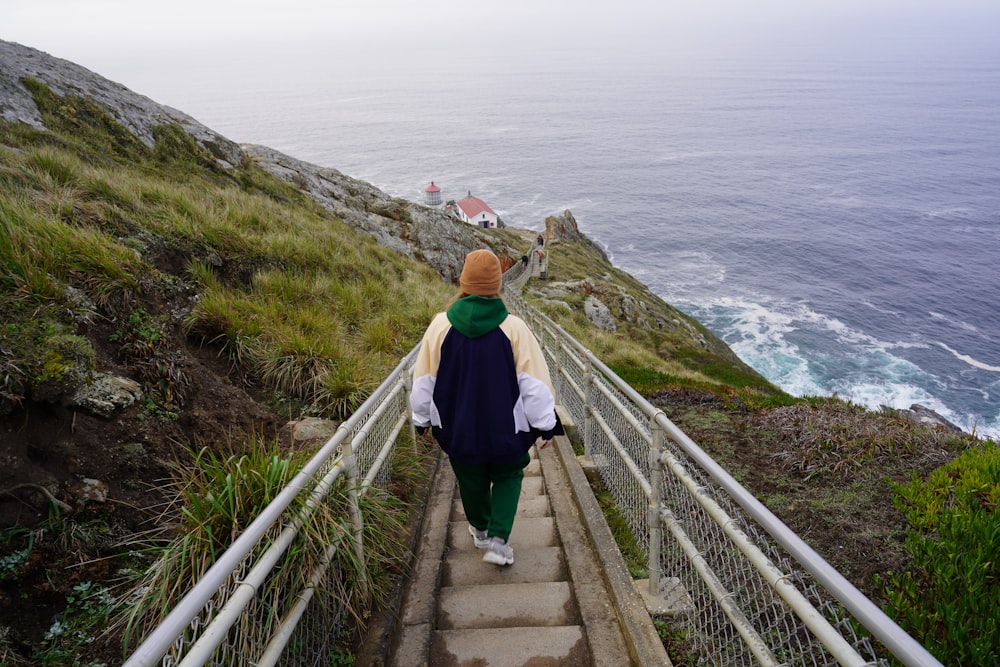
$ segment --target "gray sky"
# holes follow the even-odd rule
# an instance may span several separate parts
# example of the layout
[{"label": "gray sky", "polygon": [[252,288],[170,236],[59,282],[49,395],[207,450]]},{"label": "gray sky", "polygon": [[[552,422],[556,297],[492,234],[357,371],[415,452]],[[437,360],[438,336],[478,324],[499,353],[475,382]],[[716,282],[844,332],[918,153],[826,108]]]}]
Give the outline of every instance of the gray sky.
[{"label": "gray sky", "polygon": [[307,60],[354,68],[379,63],[390,68],[457,66],[471,59],[495,59],[501,66],[519,55],[537,60],[540,54],[583,62],[657,58],[658,54],[687,48],[737,56],[746,49],[798,49],[870,52],[881,49],[909,49],[916,53],[926,52],[931,41],[939,48],[985,48],[996,54],[1000,31],[1000,0],[610,0],[425,0],[176,0],[155,3],[147,0],[0,0],[0,39],[17,42],[78,63],[147,95],[154,95],[160,78],[189,77],[224,67],[273,67],[288,72]]},{"label": "gray sky", "polygon": [[[143,0],[0,0],[0,38],[47,50],[71,53],[95,53],[132,48],[146,50],[183,43],[196,44],[231,40],[314,39],[346,40],[359,44],[391,46],[391,40],[441,39],[459,45],[566,40],[574,36],[586,40],[604,38],[611,42],[635,44],[635,37],[703,41],[739,36],[793,37],[796,30],[806,34],[825,31],[832,33],[851,27],[876,29],[888,35],[920,29],[974,29],[981,16],[1000,17],[997,0],[635,0],[506,0],[502,2],[477,0],[174,0],[168,3]],[[994,36],[1000,25],[991,25]]]}]

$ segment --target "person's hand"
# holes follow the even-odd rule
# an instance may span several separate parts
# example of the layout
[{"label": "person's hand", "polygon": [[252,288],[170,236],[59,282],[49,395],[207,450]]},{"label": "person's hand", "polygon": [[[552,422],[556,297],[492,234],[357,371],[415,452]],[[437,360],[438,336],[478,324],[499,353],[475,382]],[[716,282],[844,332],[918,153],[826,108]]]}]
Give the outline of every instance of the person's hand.
[{"label": "person's hand", "polygon": [[540,449],[546,449],[552,443],[552,439],[551,438],[546,440],[541,444]]}]

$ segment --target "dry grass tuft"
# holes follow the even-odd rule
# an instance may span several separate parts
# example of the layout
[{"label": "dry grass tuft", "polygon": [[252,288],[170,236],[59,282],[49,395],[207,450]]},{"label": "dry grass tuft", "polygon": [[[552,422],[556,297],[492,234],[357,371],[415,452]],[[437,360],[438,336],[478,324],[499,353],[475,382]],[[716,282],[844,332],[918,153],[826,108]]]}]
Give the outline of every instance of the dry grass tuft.
[{"label": "dry grass tuft", "polygon": [[782,448],[772,453],[771,458],[786,468],[804,473],[807,480],[820,473],[830,473],[849,479],[867,466],[884,464],[903,457],[938,465],[950,459],[954,441],[961,436],[947,430],[916,425],[895,412],[872,412],[854,404],[830,400],[822,404],[804,403],[780,407],[765,412],[760,418],[760,428],[775,434]]}]

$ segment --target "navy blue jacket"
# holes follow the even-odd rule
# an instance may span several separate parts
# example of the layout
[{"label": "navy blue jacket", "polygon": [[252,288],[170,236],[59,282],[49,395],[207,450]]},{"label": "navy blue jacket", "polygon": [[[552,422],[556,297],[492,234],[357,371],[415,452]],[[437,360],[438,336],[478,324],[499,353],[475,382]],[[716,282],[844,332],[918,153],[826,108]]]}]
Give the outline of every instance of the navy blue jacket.
[{"label": "navy blue jacket", "polygon": [[555,412],[555,400],[549,373],[539,344],[523,320],[508,313],[502,299],[476,296],[468,296],[458,300],[447,312],[436,315],[425,333],[415,365],[411,405],[414,423],[418,428],[430,426],[438,443],[457,462],[468,464],[510,464],[519,461],[539,437],[547,439],[564,432]]}]

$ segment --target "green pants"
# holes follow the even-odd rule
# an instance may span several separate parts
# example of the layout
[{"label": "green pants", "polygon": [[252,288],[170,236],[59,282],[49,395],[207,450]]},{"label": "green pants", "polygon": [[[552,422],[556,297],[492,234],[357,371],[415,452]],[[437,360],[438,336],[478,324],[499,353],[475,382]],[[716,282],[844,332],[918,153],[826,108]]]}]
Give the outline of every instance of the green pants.
[{"label": "green pants", "polygon": [[458,482],[462,503],[469,523],[478,530],[485,530],[490,537],[495,536],[507,541],[512,530],[522,484],[523,470],[530,461],[530,454],[525,454],[523,458],[514,464],[501,465],[487,464],[468,465],[459,463],[452,459],[450,461]]}]

